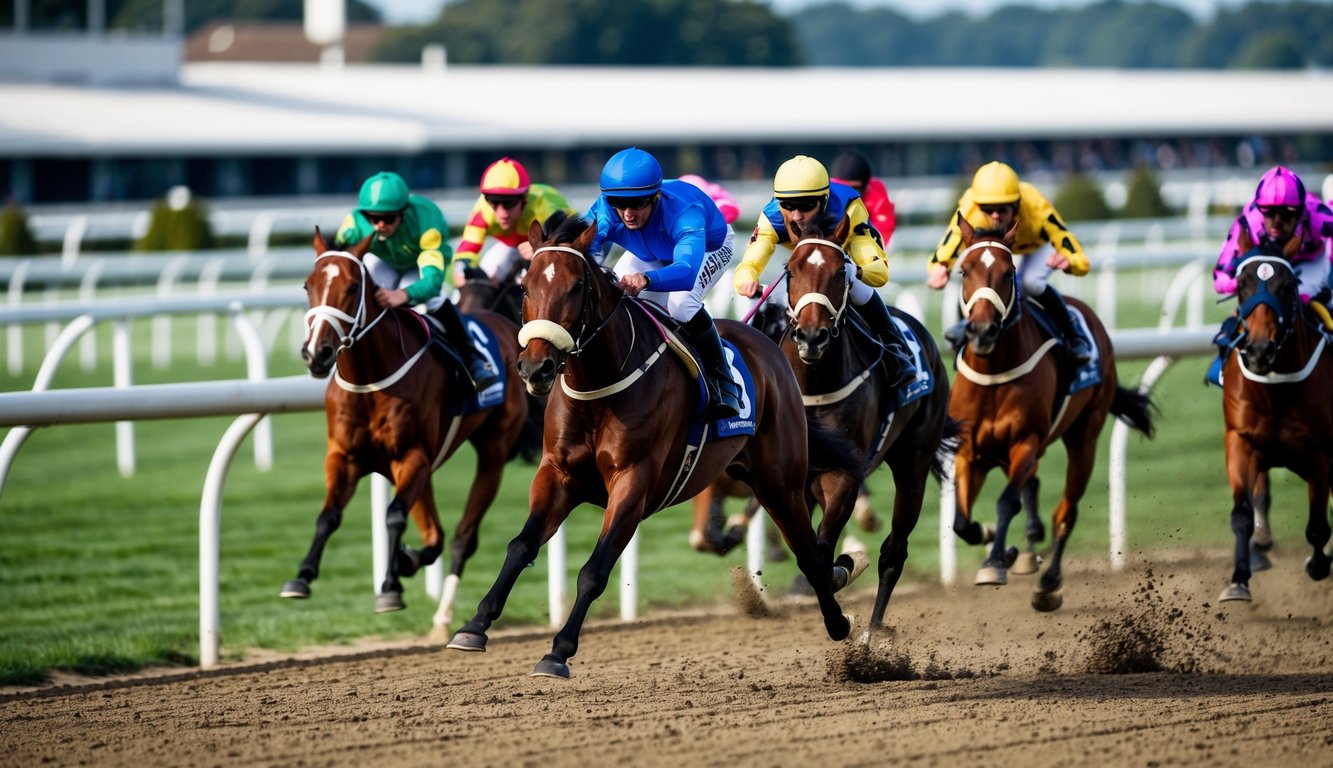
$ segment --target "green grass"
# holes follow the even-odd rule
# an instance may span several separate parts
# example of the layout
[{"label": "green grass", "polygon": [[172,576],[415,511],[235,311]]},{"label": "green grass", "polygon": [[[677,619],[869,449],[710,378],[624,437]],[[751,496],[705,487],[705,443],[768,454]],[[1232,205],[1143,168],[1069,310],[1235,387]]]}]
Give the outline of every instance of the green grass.
[{"label": "green grass", "polygon": [[[39,429],[20,450],[0,498],[0,684],[39,683],[51,668],[105,674],[158,664],[190,665],[198,662],[198,538],[200,493],[209,459],[230,419],[212,418],[137,423],[137,473],[127,480],[116,471],[113,427],[109,423]],[[235,660],[254,647],[287,650],[373,638],[423,636],[435,608],[416,578],[406,584],[407,611],[374,615],[367,483],[348,508],[342,529],[331,539],[310,601],[281,600],[276,592],[292,576],[308,547],[323,495],[324,415],[305,412],[274,417],[275,465],[269,473],[256,470],[247,441],[227,478],[221,525],[221,624],[223,656]],[[1206,357],[1181,361],[1164,378],[1155,397],[1162,410],[1157,440],[1130,439],[1128,483],[1129,550],[1229,546],[1229,496],[1223,468],[1220,392],[1201,385]],[[720,559],[688,549],[689,509],[683,505],[655,515],[641,530],[640,612],[727,601],[729,567],[745,562],[741,550]],[[512,463],[499,498],[482,525],[480,550],[464,574],[454,623],[467,619],[497,573],[506,544],[522,525],[533,467]],[[1106,481],[1108,428],[1102,437],[1098,466],[1071,544],[1072,558],[1105,558],[1108,549]],[[134,323],[135,383],[242,377],[243,363],[231,357],[205,367],[182,355],[165,371],[150,367],[147,320]],[[546,623],[546,558],[521,577],[498,627]],[[923,516],[914,535],[905,583],[937,578],[938,484],[931,483]],[[473,464],[472,453],[464,450],[435,476],[435,494],[450,537]],[[1294,510],[1304,491],[1285,473],[1276,473],[1274,535],[1293,544],[1303,541],[1304,515]],[[600,511],[586,506],[575,512],[569,524],[569,589],[600,528]],[[109,330],[100,329],[99,368],[84,374],[74,356],[61,367],[55,388],[110,385]],[[1060,491],[1064,454],[1056,448],[1042,461],[1042,510],[1048,516]],[[0,374],[0,390],[30,389],[44,337],[36,327],[24,334],[31,365],[22,375]],[[1128,302],[1120,308],[1120,327],[1154,325],[1157,306]],[[271,361],[271,376],[301,373],[284,330]],[[876,508],[887,514],[893,497],[889,474],[880,470],[869,481]],[[978,507],[978,520],[993,520],[993,500],[1002,482],[994,472]],[[795,573],[790,562],[765,567],[765,581],[782,590]],[[195,326],[187,317],[173,324],[177,350],[193,349]],[[614,585],[593,609],[596,617],[615,617],[618,603]],[[1147,363],[1130,360],[1119,365],[1123,383],[1134,384]],[[982,555],[959,544],[960,571],[970,571]]]}]

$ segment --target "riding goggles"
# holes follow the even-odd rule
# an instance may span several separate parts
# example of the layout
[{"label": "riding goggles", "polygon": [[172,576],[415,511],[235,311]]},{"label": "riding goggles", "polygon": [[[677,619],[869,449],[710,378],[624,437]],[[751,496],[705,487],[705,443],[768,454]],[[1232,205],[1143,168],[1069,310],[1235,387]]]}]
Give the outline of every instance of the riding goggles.
[{"label": "riding goggles", "polygon": [[1299,216],[1300,211],[1298,208],[1290,206],[1262,206],[1258,208],[1264,216],[1273,218],[1280,221],[1293,220]]},{"label": "riding goggles", "polygon": [[779,200],[779,205],[783,210],[807,213],[816,209],[821,204],[821,198],[805,197],[803,198],[788,198]]},{"label": "riding goggles", "polygon": [[367,212],[363,211],[362,214],[371,225],[382,223],[393,223],[401,219],[403,213],[399,211],[388,213],[381,213]]},{"label": "riding goggles", "polygon": [[658,195],[652,195],[644,197],[624,197],[608,196],[605,198],[608,205],[614,209],[627,210],[640,210],[656,202]]},{"label": "riding goggles", "polygon": [[524,197],[513,197],[489,196],[485,196],[486,202],[493,208],[511,208],[516,207],[524,201]]}]

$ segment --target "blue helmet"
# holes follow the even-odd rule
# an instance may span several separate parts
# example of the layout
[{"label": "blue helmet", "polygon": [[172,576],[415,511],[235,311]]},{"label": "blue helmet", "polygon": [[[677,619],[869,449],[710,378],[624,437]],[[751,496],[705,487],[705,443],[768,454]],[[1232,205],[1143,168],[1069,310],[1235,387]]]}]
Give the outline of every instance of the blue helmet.
[{"label": "blue helmet", "polygon": [[618,152],[609,159],[602,170],[600,178],[600,190],[603,194],[618,197],[645,197],[655,194],[661,189],[663,174],[659,162],[650,154],[640,149],[631,147]]}]

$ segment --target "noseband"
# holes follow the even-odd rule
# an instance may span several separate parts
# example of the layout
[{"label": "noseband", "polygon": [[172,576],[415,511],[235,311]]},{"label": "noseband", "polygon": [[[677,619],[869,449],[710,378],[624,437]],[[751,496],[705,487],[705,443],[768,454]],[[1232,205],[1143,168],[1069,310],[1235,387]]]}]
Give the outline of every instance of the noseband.
[{"label": "noseband", "polygon": [[[831,299],[823,293],[811,292],[804,294],[787,313],[791,324],[795,325],[797,316],[806,306],[817,304],[825,307],[830,313],[832,320],[832,324],[836,332],[847,309],[850,290],[850,280],[845,279],[841,305],[835,308]],[[805,244],[823,245],[836,250],[845,266],[848,258],[843,248],[838,244],[828,240],[817,238],[806,238],[797,242],[796,249]],[[786,279],[790,280],[790,271],[788,270]]]},{"label": "noseband", "polygon": [[[553,345],[559,351],[569,356],[575,356],[581,353],[606,325],[624,301],[624,295],[596,328],[588,333],[592,312],[592,289],[593,275],[588,256],[576,248],[559,245],[551,245],[534,249],[533,257],[547,251],[568,253],[579,257],[589,289],[584,292],[580,314],[580,324],[577,334],[572,334],[562,326],[548,319],[538,319],[527,322],[519,329],[518,342],[521,348],[525,348],[532,339],[542,339]],[[548,278],[554,274],[549,272]]]},{"label": "noseband", "polygon": [[1288,260],[1280,257],[1259,255],[1246,258],[1237,266],[1236,271],[1238,275],[1251,263],[1257,263],[1256,274],[1258,285],[1254,293],[1243,301],[1238,310],[1238,314],[1243,324],[1246,319],[1258,306],[1263,305],[1269,307],[1277,317],[1278,335],[1275,341],[1279,348],[1290,337],[1293,331],[1300,304],[1298,295],[1284,302],[1269,289],[1269,282],[1275,274],[1270,264],[1280,266],[1289,274],[1295,275]]},{"label": "noseband", "polygon": [[[1000,328],[1007,328],[1016,320],[1020,313],[1015,311],[1019,304],[1018,280],[1014,279],[1011,289],[1011,294],[1007,300],[1003,299],[996,290],[987,285],[976,289],[969,298],[959,293],[959,301],[964,318],[968,317],[973,306],[980,301],[986,301],[993,305],[1000,316]],[[992,247],[1002,251],[1010,257],[1012,263],[1013,250],[1000,241],[985,240],[973,244],[964,251],[962,259],[966,259],[972,252],[983,248],[984,252],[978,257],[988,269],[993,263],[995,258],[988,250]]]},{"label": "noseband", "polygon": [[320,304],[308,310],[304,317],[308,329],[307,346],[317,334],[318,323],[328,324],[337,334],[340,344],[337,353],[339,354],[349,348],[368,333],[387,313],[381,313],[373,320],[365,324],[366,308],[366,286],[370,282],[367,269],[362,260],[345,251],[327,251],[316,258],[315,263],[329,257],[340,257],[348,259],[356,264],[361,274],[360,294],[355,315],[350,315],[341,309],[327,304]]}]

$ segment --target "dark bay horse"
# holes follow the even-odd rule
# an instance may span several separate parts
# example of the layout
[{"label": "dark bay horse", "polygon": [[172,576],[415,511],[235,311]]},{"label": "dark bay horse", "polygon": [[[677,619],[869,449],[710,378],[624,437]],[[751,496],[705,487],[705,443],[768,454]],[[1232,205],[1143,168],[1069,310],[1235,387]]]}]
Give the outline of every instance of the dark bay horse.
[{"label": "dark bay horse", "polygon": [[[880,548],[878,565],[879,585],[869,627],[872,632],[881,627],[885,611],[908,555],[908,539],[919,518],[930,473],[943,480],[948,457],[956,450],[961,426],[949,416],[949,388],[947,371],[935,342],[918,320],[892,307],[889,313],[908,327],[919,345],[921,378],[901,391],[892,387],[884,346],[853,310],[847,268],[852,260],[839,244],[847,239],[849,221],[828,217],[801,225],[789,224],[794,245],[786,266],[789,330],[781,341],[782,350],[797,379],[808,414],[826,428],[849,436],[866,458],[866,472],[887,464],[894,478],[895,494],[891,523]],[[817,480],[814,495],[824,511],[819,528],[820,539],[836,543],[853,512],[860,485],[843,473],[827,473]]]},{"label": "dark bay horse", "polygon": [[1110,413],[1151,437],[1153,404],[1148,396],[1118,385],[1113,348],[1105,328],[1086,304],[1073,298],[1066,301],[1083,317],[1097,352],[1087,371],[1076,372],[1053,351],[1054,343],[1035,320],[1033,305],[1024,300],[1012,253],[1017,221],[1007,230],[975,230],[959,215],[963,254],[958,263],[963,277],[960,299],[966,323],[966,342],[957,359],[957,372],[950,398],[949,415],[965,424],[955,466],[956,499],[955,532],[969,544],[985,544],[988,532],[972,519],[973,507],[988,471],[999,466],[1007,472],[1007,483],[999,498],[993,545],[976,579],[976,584],[1004,584],[1017,550],[1006,550],[1007,527],[1021,509],[1024,493],[1032,493],[1040,459],[1055,440],[1063,441],[1068,459],[1064,488],[1052,518],[1054,544],[1052,557],[1031,599],[1038,611],[1055,611],[1062,603],[1062,556],[1077,519],[1077,505],[1086,490],[1094,466],[1099,435]]},{"label": "dark bay horse", "polygon": [[695,378],[670,347],[671,339],[645,302],[629,298],[588,252],[596,229],[580,218],[551,217],[546,232],[534,224],[529,234],[535,253],[524,281],[525,301],[517,369],[534,393],[550,393],[546,414],[543,455],[530,490],[530,514],[520,533],[511,541],[496,583],[480,602],[476,616],[455,634],[448,647],[466,651],[485,651],[488,628],[498,619],[516,580],[575,507],[586,502],[605,509],[599,540],[577,578],[577,595],[567,621],[555,637],[551,652],[537,663],[532,674],[566,678],[590,605],[604,590],[613,567],[640,523],[653,513],[696,495],[724,471],[748,483],[780,530],[817,595],[826,630],[833,640],[845,639],[851,628],[833,593],[850,578],[850,567],[835,564],[830,544],[815,539],[806,498],[808,472],[843,471],[860,481],[862,460],[854,445],[808,425],[796,383],[778,348],[759,331],[735,321],[719,321],[721,336],[737,348],[754,381],[753,398],[747,393],[737,422],[753,421],[753,432],[693,442],[690,433],[701,425],[711,437],[714,426],[697,424],[700,402]]},{"label": "dark bay horse", "polygon": [[1333,459],[1333,362],[1317,320],[1301,304],[1297,277],[1286,254],[1269,242],[1256,247],[1243,232],[1239,243],[1242,256],[1236,269],[1238,310],[1243,336],[1224,362],[1223,375],[1226,469],[1233,496],[1231,527],[1236,539],[1235,562],[1230,585],[1221,593],[1220,601],[1250,601],[1251,556],[1250,542],[1255,530],[1255,513],[1267,514],[1267,471],[1274,467],[1286,467],[1307,482],[1308,490],[1308,520],[1305,535],[1314,552],[1304,565],[1310,578],[1321,581],[1330,575],[1330,558],[1324,549],[1331,536],[1329,517],[1330,463]]},{"label": "dark bay horse", "polygon": [[459,311],[468,314],[485,310],[493,311],[510,319],[517,325],[522,323],[522,291],[520,282],[522,274],[526,267],[526,263],[520,262],[505,274],[493,278],[488,276],[481,269],[469,269],[466,274],[464,284],[459,287],[457,305]]},{"label": "dark bay horse", "polygon": [[[472,389],[432,348],[426,318],[409,308],[382,309],[374,298],[375,287],[362,260],[370,245],[369,237],[348,251],[333,250],[317,229],[313,243],[317,257],[305,285],[310,309],[305,316],[309,331],[301,353],[311,374],[319,379],[334,374],[325,396],[328,435],[325,461],[326,499],[317,520],[313,542],[294,579],[283,585],[282,597],[308,598],[328,538],[336,531],[360,478],[375,471],[390,479],[396,491],[385,515],[389,536],[388,566],[375,604],[377,613],[403,609],[401,579],[434,562],[443,551],[444,537],[432,491],[431,474],[466,441],[477,451],[477,471],[452,543],[450,570],[434,623],[447,628],[462,567],[477,548],[479,522],[496,496],[507,460],[526,448],[533,451],[540,440],[540,426],[530,421],[527,393],[518,376],[508,375],[502,391],[489,395],[490,405],[473,410],[450,407]],[[500,351],[495,367],[512,372],[517,356],[516,325],[495,313],[481,312],[472,316],[497,339]],[[420,532],[423,547],[417,551],[401,544],[409,511]]]}]

